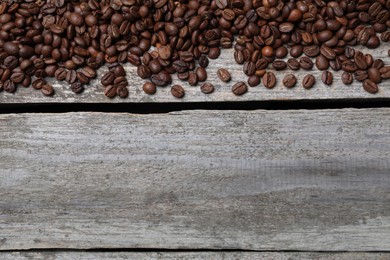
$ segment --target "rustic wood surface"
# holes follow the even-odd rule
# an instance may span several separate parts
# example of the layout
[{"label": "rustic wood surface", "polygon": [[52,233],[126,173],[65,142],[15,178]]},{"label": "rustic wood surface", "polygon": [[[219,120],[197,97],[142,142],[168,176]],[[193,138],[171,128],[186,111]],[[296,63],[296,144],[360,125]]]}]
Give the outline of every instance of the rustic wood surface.
[{"label": "rustic wood surface", "polygon": [[[182,84],[185,89],[187,95],[182,99],[174,98],[170,93],[170,87],[159,88],[157,93],[151,96],[146,94],[142,91],[142,84],[147,81],[139,78],[136,74],[136,67],[126,63],[127,76],[129,83],[129,97],[125,99],[116,98],[112,100],[104,96],[100,82],[100,78],[107,69],[102,68],[97,79],[92,81],[83,94],[79,95],[74,94],[70,89],[69,84],[62,82],[57,82],[53,79],[50,80],[54,87],[57,94],[53,97],[44,97],[41,92],[30,88],[25,89],[21,86],[15,94],[4,93],[4,91],[0,93],[0,103],[72,103],[76,102],[85,103],[122,103],[133,102],[137,103],[152,102],[201,102],[224,101],[254,101],[277,100],[311,100],[342,99],[355,99],[390,98],[390,82],[386,81],[380,84],[380,91],[374,95],[364,91],[360,82],[355,81],[354,84],[349,86],[343,85],[340,78],[342,71],[334,72],[334,82],[332,86],[327,86],[322,83],[321,78],[321,71],[316,70],[310,71],[294,71],[288,70],[276,72],[278,82],[276,87],[271,90],[266,88],[262,85],[252,88],[245,95],[238,97],[231,92],[231,88],[233,84],[239,81],[246,81],[247,77],[242,71],[242,66],[235,63],[232,49],[223,50],[220,58],[216,60],[210,60],[210,64],[208,70],[208,82],[215,84],[216,90],[213,94],[207,95],[200,92],[200,86],[194,87],[190,86],[174,77],[174,83]],[[359,46],[355,48],[365,52],[373,54],[375,58],[382,58],[386,64],[390,64],[390,57],[387,56],[387,51],[390,47],[390,43],[383,43],[381,47],[375,50],[364,49]],[[300,82],[294,89],[288,89],[283,86],[282,81],[285,74],[294,73]],[[305,90],[301,85],[301,81],[306,74],[314,74],[318,83],[310,90]],[[222,67],[227,69],[231,72],[233,80],[229,83],[224,83],[217,78],[216,71]]]},{"label": "rustic wood surface", "polygon": [[91,259],[135,259],[139,260],[148,259],[152,260],[157,259],[184,259],[182,260],[199,259],[226,260],[252,260],[256,259],[273,260],[328,260],[388,260],[390,256],[390,253],[299,253],[291,252],[287,253],[271,252],[79,252],[75,251],[59,252],[53,251],[55,252],[22,252],[0,253],[0,259],[8,259],[19,260],[36,259],[53,260],[78,259],[82,260]]},{"label": "rustic wood surface", "polygon": [[348,251],[390,251],[390,108],[377,109],[305,110],[273,111],[191,111],[149,115],[94,113],[42,114],[0,114],[0,250],[10,250],[52,248],[81,248],[240,249],[259,250]]}]

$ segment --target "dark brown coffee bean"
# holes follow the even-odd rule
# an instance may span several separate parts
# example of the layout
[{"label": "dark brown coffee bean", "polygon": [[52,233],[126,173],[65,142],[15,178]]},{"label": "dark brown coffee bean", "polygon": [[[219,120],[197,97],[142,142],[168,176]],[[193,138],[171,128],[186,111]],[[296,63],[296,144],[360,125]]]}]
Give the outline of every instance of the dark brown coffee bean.
[{"label": "dark brown coffee bean", "polygon": [[333,74],[329,71],[323,71],[322,76],[321,78],[323,83],[327,85],[331,85],[333,82]]},{"label": "dark brown coffee bean", "polygon": [[218,8],[223,10],[223,9],[227,8],[228,4],[228,0],[216,0],[215,2]]},{"label": "dark brown coffee bean", "polygon": [[37,90],[41,89],[43,85],[45,85],[47,82],[43,79],[37,78],[39,79],[35,79],[32,84],[33,88]]},{"label": "dark brown coffee bean", "polygon": [[285,87],[290,88],[294,87],[296,85],[297,81],[296,77],[292,74],[289,74],[285,76],[283,80],[283,83]]},{"label": "dark brown coffee bean", "polygon": [[110,98],[114,98],[116,95],[116,89],[117,89],[116,87],[112,85],[108,85],[107,87],[106,85],[104,92],[105,96],[106,96]]},{"label": "dark brown coffee bean", "polygon": [[275,87],[276,83],[276,78],[274,73],[272,72],[267,72],[262,78],[262,82],[265,87],[270,89]]},{"label": "dark brown coffee bean", "polygon": [[6,69],[11,69],[11,70],[16,68],[19,64],[19,63],[18,59],[14,56],[9,56],[5,58],[3,64]]},{"label": "dark brown coffee bean", "polygon": [[366,79],[363,84],[363,86],[364,90],[368,92],[369,93],[374,94],[378,92],[378,88],[377,84],[369,79]]},{"label": "dark brown coffee bean", "polygon": [[137,70],[137,74],[140,78],[145,79],[149,78],[150,77],[152,73],[149,67],[145,65],[141,65],[139,66],[138,66]]},{"label": "dark brown coffee bean", "polygon": [[203,67],[199,67],[197,68],[196,68],[195,72],[197,76],[199,82],[203,82],[206,81],[207,77],[207,73],[205,69]]},{"label": "dark brown coffee bean", "polygon": [[306,46],[303,48],[303,52],[306,56],[311,57],[315,57],[319,55],[320,51],[320,50],[319,46],[315,45],[309,45],[311,46]]},{"label": "dark brown coffee bean", "polygon": [[116,95],[117,95],[121,98],[125,98],[127,97],[129,93],[127,87],[123,86],[117,86],[116,91]]},{"label": "dark brown coffee bean", "polygon": [[124,76],[120,76],[116,78],[115,79],[113,83],[113,85],[117,87],[117,88],[120,87],[124,87],[128,86],[128,82],[126,78]]},{"label": "dark brown coffee bean", "polygon": [[237,64],[243,64],[245,61],[244,56],[242,51],[235,51],[234,54],[234,58]]},{"label": "dark brown coffee bean", "polygon": [[345,85],[349,85],[353,83],[353,76],[352,74],[348,72],[344,72],[341,77],[342,81]]},{"label": "dark brown coffee bean", "polygon": [[192,86],[196,86],[198,82],[197,74],[193,72],[190,72],[188,76],[188,83]]},{"label": "dark brown coffee bean", "polygon": [[177,98],[183,98],[185,94],[184,88],[182,86],[178,85],[173,85],[171,89],[171,92],[172,96],[176,97]]},{"label": "dark brown coffee bean", "polygon": [[223,68],[222,68],[217,71],[217,74],[220,80],[222,80],[224,82],[229,82],[231,80],[231,76],[228,70],[227,70]]},{"label": "dark brown coffee bean", "polygon": [[334,50],[324,45],[320,48],[320,53],[326,58],[329,60],[334,60],[336,57],[336,53],[333,51]]},{"label": "dark brown coffee bean", "polygon": [[305,57],[301,57],[299,63],[300,63],[300,67],[305,70],[310,70],[312,69],[314,64],[313,64],[312,60],[308,57],[304,56]]},{"label": "dark brown coffee bean", "polygon": [[342,69],[347,72],[351,72],[352,73],[357,71],[358,69],[358,68],[355,62],[348,60],[347,61],[342,63]]},{"label": "dark brown coffee bean", "polygon": [[289,59],[288,58],[287,65],[291,70],[298,70],[300,69],[300,65],[299,61],[293,58]]},{"label": "dark brown coffee bean", "polygon": [[238,82],[232,86],[232,90],[233,94],[237,95],[238,96],[242,95],[246,93],[248,89],[247,85],[243,82]]},{"label": "dark brown coffee bean", "polygon": [[248,84],[250,87],[254,87],[259,85],[261,80],[261,77],[257,75],[253,75],[249,77],[248,80]]},{"label": "dark brown coffee bean", "polygon": [[207,94],[212,94],[210,93],[214,92],[214,85],[210,83],[206,83],[202,84],[200,88],[202,93]]},{"label": "dark brown coffee bean", "polygon": [[66,76],[66,80],[69,84],[73,84],[72,83],[76,82],[77,78],[77,74],[75,70],[70,70],[68,71],[67,72]]},{"label": "dark brown coffee bean", "polygon": [[6,82],[5,80],[3,84],[3,88],[6,92],[10,93],[14,93],[16,90],[17,89],[15,84],[10,80],[6,80]]},{"label": "dark brown coffee bean", "polygon": [[76,83],[71,84],[71,88],[72,92],[77,93],[75,94],[79,94],[83,92],[84,91],[84,87],[82,83],[78,82],[74,82]]},{"label": "dark brown coffee bean", "polygon": [[374,68],[373,69],[372,67],[368,69],[368,78],[375,83],[380,83],[381,81],[381,75],[378,69]]},{"label": "dark brown coffee bean", "polygon": [[204,67],[202,68],[207,68],[209,63],[209,58],[208,60],[207,56],[203,55],[199,58],[198,64],[199,62],[199,66]]},{"label": "dark brown coffee bean", "polygon": [[12,74],[10,78],[10,79],[13,83],[18,84],[22,82],[24,80],[25,76],[23,72],[16,72]]},{"label": "dark brown coffee bean", "polygon": [[115,74],[111,72],[107,72],[106,75],[105,73],[101,79],[101,84],[104,86],[112,85],[115,79]]},{"label": "dark brown coffee bean", "polygon": [[6,54],[13,55],[18,55],[19,53],[20,48],[19,47],[18,43],[14,42],[5,42],[3,46],[3,50],[6,52],[8,53]]},{"label": "dark brown coffee bean", "polygon": [[356,52],[355,55],[354,59],[357,67],[362,70],[366,70],[368,65],[367,64],[364,54],[361,52]]},{"label": "dark brown coffee bean", "polygon": [[277,71],[283,70],[286,69],[287,65],[287,63],[285,61],[281,60],[277,60],[272,63],[272,67]]},{"label": "dark brown coffee bean", "polygon": [[42,86],[40,90],[41,90],[42,94],[46,96],[53,96],[54,94],[54,87],[53,89],[52,85],[48,84],[46,84]]},{"label": "dark brown coffee bean", "polygon": [[305,76],[302,81],[302,85],[305,89],[309,89],[313,87],[316,81],[314,76],[310,74],[309,74]]},{"label": "dark brown coffee bean", "polygon": [[390,77],[390,66],[386,66],[380,69],[379,70],[382,79],[389,79]]},{"label": "dark brown coffee bean", "polygon": [[367,71],[363,70],[357,70],[354,74],[355,79],[361,82],[367,79],[368,78],[368,74]]},{"label": "dark brown coffee bean", "polygon": [[146,82],[143,86],[143,91],[147,94],[151,95],[155,94],[157,89],[155,84],[154,84],[150,82]]}]

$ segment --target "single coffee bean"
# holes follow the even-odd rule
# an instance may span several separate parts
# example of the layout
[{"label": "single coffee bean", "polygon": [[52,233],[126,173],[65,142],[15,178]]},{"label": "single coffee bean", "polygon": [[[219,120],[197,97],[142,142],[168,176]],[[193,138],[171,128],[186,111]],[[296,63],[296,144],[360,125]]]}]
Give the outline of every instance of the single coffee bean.
[{"label": "single coffee bean", "polygon": [[52,85],[48,84],[46,84],[42,86],[40,90],[41,90],[42,94],[46,96],[53,96],[54,94],[54,87],[53,89]]},{"label": "single coffee bean", "polygon": [[16,72],[12,74],[10,79],[11,79],[12,82],[16,84],[20,83],[24,80],[25,76],[23,72]]},{"label": "single coffee bean", "polygon": [[270,89],[275,87],[276,83],[276,78],[274,73],[272,72],[268,72],[263,76],[262,81],[262,82],[265,87]]},{"label": "single coffee bean", "polygon": [[38,78],[39,79],[35,79],[32,84],[33,88],[37,90],[41,89],[43,85],[45,85],[47,83],[44,79]]},{"label": "single coffee bean", "polygon": [[308,45],[310,46],[306,46],[303,48],[303,52],[306,56],[311,57],[315,57],[319,55],[320,51],[320,50],[319,46],[315,45]]},{"label": "single coffee bean", "polygon": [[310,74],[309,74],[305,76],[302,81],[302,85],[305,89],[309,89],[313,87],[316,81],[314,76]]},{"label": "single coffee bean", "polygon": [[201,88],[201,92],[205,94],[210,94],[215,91],[213,90],[215,89],[213,84],[209,83],[205,83],[203,84],[202,84],[200,88]]},{"label": "single coffee bean", "polygon": [[55,75],[54,75],[57,80],[62,81],[66,79],[67,72],[65,68],[59,68],[55,71]]},{"label": "single coffee bean", "polygon": [[196,86],[198,82],[198,78],[196,73],[192,72],[190,72],[188,78],[188,83],[192,86]]},{"label": "single coffee bean", "polygon": [[217,74],[220,80],[224,82],[229,82],[231,80],[231,76],[228,70],[223,68],[222,68],[217,71]]},{"label": "single coffee bean", "polygon": [[125,98],[127,97],[129,93],[127,87],[126,87],[122,85],[118,86],[117,85],[116,91],[116,95],[117,95],[121,98]]},{"label": "single coffee bean", "polygon": [[246,75],[249,76],[253,75],[255,73],[256,69],[255,63],[251,62],[252,61],[248,61],[244,63],[244,65],[243,70]]},{"label": "single coffee bean", "polygon": [[283,70],[286,69],[287,65],[287,63],[285,61],[281,60],[276,60],[272,63],[272,67],[277,71]]},{"label": "single coffee bean", "polygon": [[367,71],[363,70],[357,70],[354,74],[356,80],[360,81],[361,82],[362,82],[368,78],[368,74]]},{"label": "single coffee bean", "polygon": [[342,76],[341,77],[342,81],[345,85],[349,85],[352,84],[353,80],[353,75],[351,73],[347,72],[343,72]]},{"label": "single coffee bean", "polygon": [[377,84],[381,82],[381,75],[378,69],[372,67],[368,69],[368,78],[375,83],[377,83]]},{"label": "single coffee bean", "polygon": [[238,82],[232,86],[232,90],[233,94],[237,95],[238,96],[242,95],[246,93],[248,89],[247,85],[243,82]]},{"label": "single coffee bean", "polygon": [[365,57],[363,53],[359,51],[355,53],[355,57],[354,58],[356,65],[358,68],[358,69],[362,70],[366,70],[368,65],[367,65]]},{"label": "single coffee bean", "polygon": [[112,85],[115,79],[115,74],[112,72],[107,72],[106,75],[105,73],[101,79],[101,84],[104,86]]},{"label": "single coffee bean", "polygon": [[146,82],[143,86],[143,91],[148,94],[151,95],[155,94],[157,89],[155,84],[154,84],[150,82]]},{"label": "single coffee bean", "polygon": [[378,92],[378,87],[376,83],[369,79],[367,79],[363,82],[363,86],[364,90],[368,92],[369,93],[374,94]]},{"label": "single coffee bean", "polygon": [[386,66],[380,69],[379,70],[382,79],[389,79],[390,77],[390,66]]},{"label": "single coffee bean", "polygon": [[71,88],[72,92],[77,93],[75,94],[79,94],[83,92],[84,91],[84,87],[82,83],[80,82],[76,82],[72,84],[71,83]]},{"label": "single coffee bean", "polygon": [[283,82],[284,86],[288,88],[291,88],[295,86],[297,82],[297,78],[292,74],[289,74],[284,77]]},{"label": "single coffee bean", "polygon": [[173,85],[171,89],[171,93],[174,97],[179,98],[180,98],[184,97],[185,93],[184,88],[182,86],[178,85]]},{"label": "single coffee bean", "polygon": [[189,76],[189,72],[187,71],[188,72],[178,73],[177,75],[178,79],[183,80],[181,81],[185,81],[188,80]]},{"label": "single coffee bean", "polygon": [[140,78],[145,79],[149,78],[150,77],[152,73],[149,67],[145,65],[141,65],[137,67],[137,74]]},{"label": "single coffee bean", "polygon": [[104,92],[105,96],[109,97],[110,98],[114,98],[116,95],[116,87],[112,85],[108,85],[107,87],[106,85]]},{"label": "single coffee bean", "polygon": [[125,87],[129,84],[128,83],[127,79],[123,76],[120,76],[116,78],[115,79],[113,83],[113,85],[117,87],[117,88],[120,87]]},{"label": "single coffee bean", "polygon": [[320,53],[326,58],[329,60],[332,60],[336,58],[336,53],[331,48],[324,45],[320,48]]},{"label": "single coffee bean", "polygon": [[9,93],[14,93],[16,90],[16,85],[10,80],[6,80],[5,82],[4,80],[3,86],[4,90]]},{"label": "single coffee bean", "polygon": [[253,75],[249,77],[248,80],[248,84],[250,87],[254,87],[259,85],[261,80],[261,77],[257,75]]},{"label": "single coffee bean", "polygon": [[196,68],[195,72],[197,76],[198,82],[202,82],[206,81],[207,77],[207,73],[205,69],[203,67],[199,67],[197,68]]},{"label": "single coffee bean", "polygon": [[288,67],[292,70],[298,70],[300,69],[300,65],[299,61],[294,58],[290,58],[292,59],[288,59],[287,64]]},{"label": "single coffee bean", "polygon": [[308,57],[304,56],[305,57],[301,57],[299,63],[300,61],[300,67],[305,70],[311,70],[313,68],[313,64],[314,65],[312,60]]},{"label": "single coffee bean", "polygon": [[207,56],[203,55],[199,58],[198,64],[199,62],[199,66],[204,67],[202,68],[207,68],[209,63],[209,58],[208,60]]},{"label": "single coffee bean", "polygon": [[323,71],[322,76],[321,78],[323,83],[327,85],[331,85],[333,81],[333,74],[329,71]]}]

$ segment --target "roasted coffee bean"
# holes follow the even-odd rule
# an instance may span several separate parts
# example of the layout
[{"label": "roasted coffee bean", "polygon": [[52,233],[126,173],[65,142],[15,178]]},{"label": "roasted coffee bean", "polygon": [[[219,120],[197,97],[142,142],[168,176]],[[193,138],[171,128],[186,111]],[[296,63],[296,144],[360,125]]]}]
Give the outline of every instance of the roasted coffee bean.
[{"label": "roasted coffee bean", "polygon": [[116,78],[115,79],[113,83],[114,86],[119,87],[125,87],[129,84],[128,83],[127,79],[123,76],[120,76]]},{"label": "roasted coffee bean", "polygon": [[327,85],[331,85],[333,82],[333,74],[329,71],[323,71],[322,76],[321,78],[323,83]]},{"label": "roasted coffee bean", "polygon": [[330,60],[334,60],[336,57],[336,53],[333,51],[334,50],[324,45],[320,48],[320,52],[326,59]]},{"label": "roasted coffee bean", "polygon": [[45,85],[47,82],[43,79],[37,78],[39,79],[35,79],[32,84],[33,88],[37,90],[41,89],[43,85]]},{"label": "roasted coffee bean", "polygon": [[188,76],[188,83],[192,86],[196,86],[198,82],[197,74],[193,72],[190,72]]},{"label": "roasted coffee bean", "polygon": [[217,74],[220,80],[222,80],[224,82],[229,82],[231,80],[231,76],[228,70],[223,68],[222,68],[217,71]]},{"label": "roasted coffee bean", "polygon": [[305,76],[302,81],[302,85],[305,89],[309,89],[313,87],[316,81],[314,76],[310,74],[309,74]]},{"label": "roasted coffee bean", "polygon": [[298,70],[300,69],[300,65],[299,61],[293,58],[289,59],[288,58],[287,65],[291,70]]},{"label": "roasted coffee bean", "polygon": [[243,82],[238,82],[232,86],[232,90],[233,94],[237,95],[238,96],[242,95],[246,93],[248,89],[247,85]]},{"label": "roasted coffee bean", "polygon": [[4,81],[3,85],[3,89],[7,92],[10,93],[14,93],[16,90],[16,86],[11,80],[8,80]]},{"label": "roasted coffee bean", "polygon": [[372,67],[368,69],[368,78],[375,83],[380,83],[381,81],[381,75],[378,69]]},{"label": "roasted coffee bean", "polygon": [[149,78],[150,77],[152,73],[149,67],[145,65],[141,65],[139,66],[138,66],[137,70],[137,74],[140,78],[145,79]]},{"label": "roasted coffee bean", "polygon": [[379,89],[378,88],[377,84],[371,80],[370,79],[366,79],[363,83],[363,86],[364,90],[368,92],[369,93],[373,94],[377,93]]},{"label": "roasted coffee bean", "polygon": [[380,69],[379,70],[382,79],[389,79],[390,77],[390,66],[386,66]]},{"label": "roasted coffee bean", "polygon": [[10,78],[13,83],[18,84],[22,82],[24,80],[25,76],[23,72],[16,72],[12,74]]},{"label": "roasted coffee bean", "polygon": [[274,73],[272,72],[267,72],[262,78],[262,82],[265,87],[270,89],[275,87],[276,83],[276,78]]},{"label": "roasted coffee bean", "polygon": [[117,87],[116,87],[113,85],[108,85],[107,87],[106,85],[104,92],[105,96],[110,97],[108,98],[113,98],[115,97],[117,93],[116,92]]},{"label": "roasted coffee bean", "polygon": [[115,79],[115,74],[112,72],[107,72],[106,75],[105,73],[101,79],[101,84],[104,86],[112,85]]},{"label": "roasted coffee bean", "polygon": [[66,77],[67,73],[65,68],[59,68],[55,71],[55,75],[54,75],[57,80],[62,81],[66,79]]},{"label": "roasted coffee bean", "polygon": [[300,63],[300,67],[305,70],[310,70],[312,69],[314,64],[313,65],[313,61],[309,58],[305,56],[303,57],[301,57],[299,63]]},{"label": "roasted coffee bean", "polygon": [[116,95],[117,95],[121,98],[125,98],[127,97],[129,93],[127,87],[123,86],[117,86],[116,91]]},{"label": "roasted coffee bean", "polygon": [[361,82],[362,82],[368,78],[368,74],[367,71],[363,70],[357,70],[354,74],[355,79]]},{"label": "roasted coffee bean", "polygon": [[358,69],[362,70],[366,70],[368,66],[365,58],[363,53],[361,52],[356,52],[354,57],[355,63],[358,68]]},{"label": "roasted coffee bean", "polygon": [[172,96],[176,97],[177,98],[183,98],[185,94],[184,88],[182,86],[178,85],[173,85],[171,89],[171,92]]},{"label": "roasted coffee bean", "polygon": [[246,75],[249,76],[253,75],[255,73],[256,69],[255,63],[251,62],[252,61],[248,61],[244,63],[244,65],[243,70]]},{"label": "roasted coffee bean", "polygon": [[294,87],[296,85],[297,81],[296,77],[292,74],[289,74],[285,76],[283,80],[283,83],[285,87],[290,88]]},{"label": "roasted coffee bean", "polygon": [[341,77],[342,81],[345,85],[349,85],[352,84],[353,80],[353,76],[352,74],[348,72],[344,72]]},{"label": "roasted coffee bean", "polygon": [[209,63],[209,58],[208,60],[207,56],[203,55],[199,58],[198,64],[199,62],[199,66],[204,67],[202,68],[207,68]]},{"label": "roasted coffee bean", "polygon": [[155,94],[157,89],[155,84],[154,84],[150,82],[145,82],[147,83],[144,83],[143,87],[143,91],[148,94],[151,95]]},{"label": "roasted coffee bean", "polygon": [[206,81],[207,77],[207,73],[205,69],[203,67],[199,67],[197,68],[196,68],[195,72],[197,76],[198,82],[202,82]]},{"label": "roasted coffee bean", "polygon": [[286,69],[287,65],[287,63],[285,61],[281,60],[277,60],[272,63],[272,67],[277,71],[283,70]]},{"label": "roasted coffee bean", "polygon": [[249,77],[248,80],[248,84],[250,87],[254,87],[259,85],[261,80],[261,77],[257,75],[253,75]]},{"label": "roasted coffee bean", "polygon": [[303,48],[303,52],[306,56],[310,57],[314,57],[318,56],[320,52],[320,48],[316,45],[309,45],[311,46],[306,46]]},{"label": "roasted coffee bean", "polygon": [[215,91],[213,90],[215,89],[213,84],[209,83],[206,83],[202,84],[200,88],[202,93],[206,94],[210,94]]},{"label": "roasted coffee bean", "polygon": [[78,82],[74,82],[76,83],[71,84],[71,88],[72,92],[77,93],[75,94],[79,94],[83,92],[84,91],[84,87],[82,83]]},{"label": "roasted coffee bean", "polygon": [[46,84],[42,86],[40,90],[41,90],[42,94],[46,96],[53,96],[54,94],[54,87],[53,89],[52,85],[48,84]]}]

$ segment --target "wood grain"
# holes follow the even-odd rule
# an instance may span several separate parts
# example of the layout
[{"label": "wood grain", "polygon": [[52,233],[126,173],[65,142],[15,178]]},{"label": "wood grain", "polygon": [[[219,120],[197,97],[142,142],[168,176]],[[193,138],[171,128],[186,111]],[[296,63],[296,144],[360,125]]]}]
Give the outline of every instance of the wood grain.
[{"label": "wood grain", "polygon": [[37,252],[22,252],[0,253],[0,259],[27,260],[35,259],[54,260],[63,260],[70,259],[74,260],[105,259],[126,259],[149,260],[180,259],[184,260],[199,259],[226,260],[251,260],[255,259],[276,260],[351,260],[388,260],[390,256],[390,253],[297,253],[291,252],[287,253],[271,252],[85,252],[69,251],[63,252],[59,251],[49,252]]},{"label": "wood grain", "polygon": [[[129,97],[125,99],[116,98],[112,100],[104,96],[100,81],[101,76],[108,68],[102,68],[97,79],[92,81],[83,94],[79,95],[74,94],[70,89],[69,84],[62,82],[57,82],[52,79],[50,81],[54,87],[57,94],[53,97],[46,97],[32,88],[24,88],[20,87],[15,95],[3,92],[0,93],[0,104],[17,103],[127,103],[164,102],[210,102],[233,101],[256,101],[279,100],[312,100],[343,99],[377,99],[390,98],[390,84],[388,80],[380,84],[380,91],[374,95],[363,90],[362,84],[356,81],[353,85],[347,86],[342,83],[340,77],[342,71],[334,72],[334,83],[330,87],[323,84],[321,80],[321,71],[316,70],[310,71],[299,70],[298,72],[289,70],[275,72],[277,76],[277,86],[273,89],[267,89],[262,85],[250,89],[245,95],[238,97],[231,92],[231,88],[233,84],[239,81],[246,81],[247,77],[242,71],[242,66],[235,63],[232,49],[223,50],[220,58],[216,60],[211,60],[208,70],[208,82],[215,84],[216,90],[213,94],[207,95],[200,92],[200,87],[190,86],[174,77],[174,83],[182,84],[186,92],[185,97],[181,99],[174,98],[170,93],[170,87],[159,88],[156,94],[151,96],[144,93],[142,89],[142,84],[147,81],[139,78],[136,74],[136,67],[126,63],[127,77],[129,84]],[[375,58],[382,58],[386,64],[390,64],[390,57],[387,56],[387,51],[390,47],[390,43],[383,43],[380,49],[372,50],[364,49],[358,46],[357,49],[373,54]],[[299,83],[294,89],[288,89],[283,86],[282,81],[285,75],[291,73],[297,76]],[[309,73],[315,75],[317,83],[314,88],[307,90],[302,87],[300,83],[305,75]],[[218,79],[216,72],[221,67],[226,68],[231,72],[233,80],[228,83],[224,83]]]},{"label": "wood grain", "polygon": [[308,110],[273,111],[190,111],[149,115],[94,113],[0,115],[0,249],[59,248],[133,248],[287,250],[320,251],[390,251],[390,108],[376,109]]}]

